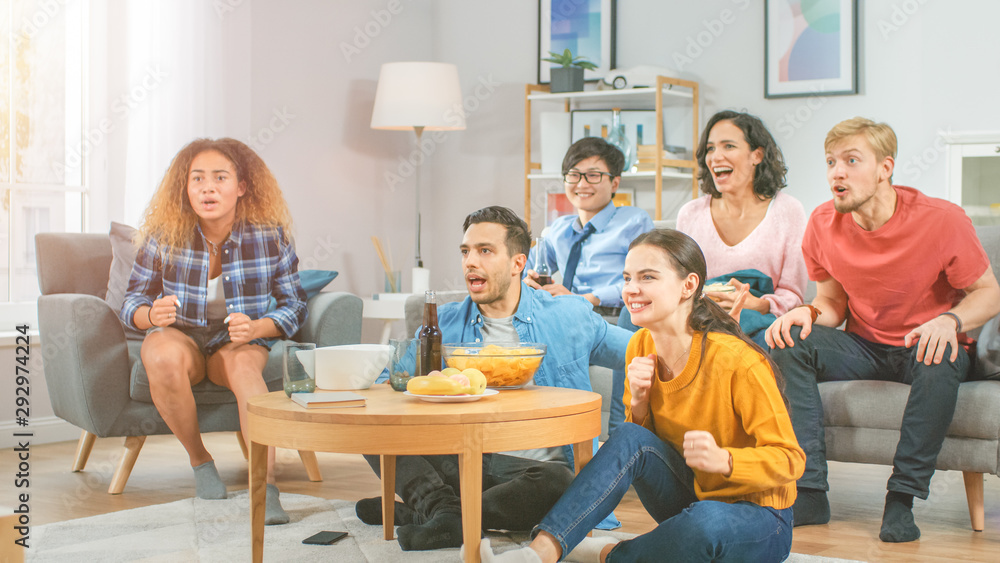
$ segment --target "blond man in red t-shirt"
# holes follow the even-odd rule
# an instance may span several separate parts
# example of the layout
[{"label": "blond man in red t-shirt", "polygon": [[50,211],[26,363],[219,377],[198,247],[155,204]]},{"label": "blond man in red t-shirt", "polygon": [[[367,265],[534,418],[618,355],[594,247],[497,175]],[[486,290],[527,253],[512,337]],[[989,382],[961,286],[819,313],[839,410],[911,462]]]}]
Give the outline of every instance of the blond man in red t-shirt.
[{"label": "blond man in red t-shirt", "polygon": [[[970,364],[964,331],[980,326],[1000,311],[1000,288],[969,218],[959,206],[891,183],[897,139],[889,125],[855,117],[838,124],[827,134],[825,145],[828,180],[834,199],[817,207],[809,219],[802,246],[809,277],[817,282],[817,295],[811,304],[792,309],[768,327],[765,338],[784,376],[794,430],[808,460],[794,507],[794,525],[825,524],[830,518],[822,407],[817,386],[818,381],[875,379],[898,381],[911,385],[893,464],[879,538],[887,542],[913,541],[921,535],[912,515],[913,496],[926,500],[935,463],[954,412],[958,386],[967,376]],[[835,329],[846,321],[845,331]]]}]

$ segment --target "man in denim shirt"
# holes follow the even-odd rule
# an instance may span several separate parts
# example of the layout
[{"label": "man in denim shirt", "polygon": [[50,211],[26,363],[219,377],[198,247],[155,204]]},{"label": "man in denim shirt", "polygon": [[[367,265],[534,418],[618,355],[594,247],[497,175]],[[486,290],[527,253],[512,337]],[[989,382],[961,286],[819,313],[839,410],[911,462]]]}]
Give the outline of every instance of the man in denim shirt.
[{"label": "man in denim shirt", "polygon": [[[545,291],[532,289],[520,281],[530,243],[527,225],[510,209],[494,206],[475,211],[465,219],[461,250],[463,268],[469,297],[461,302],[440,305],[438,314],[444,342],[539,342],[547,345],[547,353],[533,378],[536,385],[590,390],[589,364],[611,368],[624,366],[625,350],[631,334],[604,321],[583,298],[556,298]],[[573,478],[571,448],[564,447],[483,455],[483,529],[530,530],[561,496]],[[424,550],[461,546],[462,532],[457,455],[444,456],[401,456],[396,458],[396,492],[404,500],[395,507],[398,540],[403,550]],[[382,524],[381,498],[359,500],[355,509],[360,519],[371,525]],[[379,457],[365,456],[374,470],[379,473]]]}]

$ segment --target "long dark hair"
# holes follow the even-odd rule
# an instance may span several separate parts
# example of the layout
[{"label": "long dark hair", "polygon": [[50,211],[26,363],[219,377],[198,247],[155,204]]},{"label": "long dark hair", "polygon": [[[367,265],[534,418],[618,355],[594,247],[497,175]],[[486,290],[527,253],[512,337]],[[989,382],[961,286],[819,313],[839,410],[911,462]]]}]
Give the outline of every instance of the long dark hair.
[{"label": "long dark hair", "polygon": [[763,154],[762,161],[754,168],[753,187],[754,194],[761,200],[773,198],[786,184],[785,177],[787,172],[782,153],[770,132],[759,118],[750,114],[724,110],[713,115],[704,128],[696,153],[699,168],[698,177],[702,192],[710,195],[714,198],[720,198],[721,194],[716,187],[711,172],[706,163],[708,137],[712,128],[721,121],[729,121],[741,130],[752,152],[761,147]]},{"label": "long dark hair", "polygon": [[654,229],[635,238],[629,246],[629,250],[642,245],[648,245],[662,250],[667,257],[678,276],[682,278],[693,272],[698,278],[698,287],[690,298],[692,302],[692,308],[688,318],[688,324],[693,330],[705,333],[698,366],[699,371],[704,361],[708,344],[707,333],[714,332],[730,335],[740,339],[749,347],[764,357],[769,364],[779,390],[784,400],[784,382],[779,369],[766,352],[743,333],[738,322],[716,303],[702,294],[707,273],[706,261],[700,248],[692,238],[681,232],[671,229]]}]

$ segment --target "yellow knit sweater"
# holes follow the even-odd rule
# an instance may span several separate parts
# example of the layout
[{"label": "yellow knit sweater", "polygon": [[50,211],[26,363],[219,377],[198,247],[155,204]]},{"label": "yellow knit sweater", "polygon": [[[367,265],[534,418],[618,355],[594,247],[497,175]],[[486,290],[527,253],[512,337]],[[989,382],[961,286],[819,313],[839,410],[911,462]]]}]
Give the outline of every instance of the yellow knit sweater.
[{"label": "yellow knit sweater", "polygon": [[[649,413],[642,425],[683,454],[683,436],[689,430],[701,430],[710,432],[718,445],[731,453],[733,470],[730,476],[694,470],[697,499],[728,502],[745,501],[778,509],[791,507],[796,497],[795,482],[804,472],[805,454],[796,441],[791,422],[767,360],[736,337],[719,333],[709,333],[706,339],[696,331],[685,369],[672,380],[663,382],[659,367],[649,392]],[[631,339],[627,349],[627,365],[633,358],[655,353],[653,338],[647,329],[640,329]],[[624,398],[627,422],[632,422],[630,387],[626,379]],[[703,343],[707,339],[705,359],[699,368]]]}]

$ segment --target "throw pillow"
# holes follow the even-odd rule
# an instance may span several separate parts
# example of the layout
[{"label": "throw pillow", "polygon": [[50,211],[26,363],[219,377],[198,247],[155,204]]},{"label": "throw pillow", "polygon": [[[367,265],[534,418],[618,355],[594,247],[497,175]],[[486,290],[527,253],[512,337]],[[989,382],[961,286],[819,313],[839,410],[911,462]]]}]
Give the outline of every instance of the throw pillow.
[{"label": "throw pillow", "polygon": [[[339,272],[330,270],[303,270],[299,272],[300,282],[305,293],[307,301],[318,294],[332,281],[336,278]],[[276,301],[272,296],[268,311],[274,310],[277,306]]]},{"label": "throw pillow", "polygon": [[1000,316],[991,319],[981,328],[977,342],[977,355],[975,367],[974,379],[987,379],[1000,380]]},{"label": "throw pillow", "polygon": [[[133,237],[136,232],[136,228],[112,221],[109,236],[112,248],[113,258],[109,273],[108,287],[105,300],[117,315],[121,311],[138,248],[133,242]],[[134,339],[143,339],[144,333],[131,329],[123,324],[127,338]]]}]

